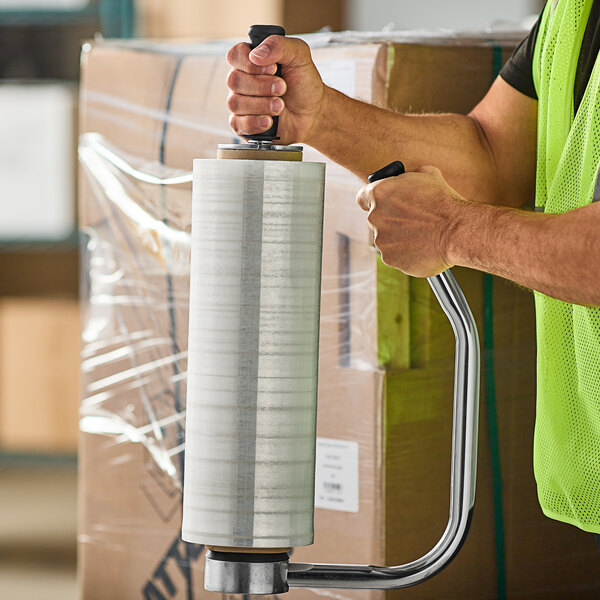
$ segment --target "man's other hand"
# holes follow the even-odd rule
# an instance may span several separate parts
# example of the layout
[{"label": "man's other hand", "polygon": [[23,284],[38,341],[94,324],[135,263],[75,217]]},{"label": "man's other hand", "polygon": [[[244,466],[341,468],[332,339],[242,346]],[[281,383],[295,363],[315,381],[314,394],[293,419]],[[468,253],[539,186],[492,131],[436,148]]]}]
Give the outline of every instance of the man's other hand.
[{"label": "man's other hand", "polygon": [[357,195],[357,202],[361,208],[369,213],[368,218],[369,225],[373,231],[375,244],[380,251],[384,263],[416,277],[427,277],[436,275],[453,265],[449,257],[452,233],[462,212],[470,203],[449,186],[438,169],[431,166],[424,166],[415,171],[369,184],[362,188]]}]

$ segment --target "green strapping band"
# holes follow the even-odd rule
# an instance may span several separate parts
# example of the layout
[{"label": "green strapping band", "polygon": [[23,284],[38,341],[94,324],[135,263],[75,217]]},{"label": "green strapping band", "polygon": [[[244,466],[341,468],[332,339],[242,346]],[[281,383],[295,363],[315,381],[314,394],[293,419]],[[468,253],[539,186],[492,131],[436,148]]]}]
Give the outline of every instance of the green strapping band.
[{"label": "green strapping band", "polygon": [[[504,519],[502,502],[503,498],[503,488],[500,455],[500,447],[498,429],[494,354],[493,292],[494,280],[492,275],[486,273],[483,278],[484,294],[484,349],[483,353],[484,365],[484,392],[492,471],[496,561],[497,571],[497,600],[506,600],[506,568]],[[492,42],[492,55],[494,79],[498,76],[503,64],[502,48],[496,44]]]}]

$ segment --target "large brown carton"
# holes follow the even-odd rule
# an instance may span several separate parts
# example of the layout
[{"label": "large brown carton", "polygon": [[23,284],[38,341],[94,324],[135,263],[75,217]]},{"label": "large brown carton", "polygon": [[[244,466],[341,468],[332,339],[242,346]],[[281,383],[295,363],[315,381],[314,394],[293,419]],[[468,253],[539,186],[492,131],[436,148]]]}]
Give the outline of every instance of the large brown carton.
[{"label": "large brown carton", "polygon": [[[201,550],[179,540],[189,272],[190,174],[192,158],[214,157],[216,144],[232,142],[233,135],[227,126],[224,47],[101,43],[83,53],[81,222],[88,235],[89,293],[84,331],[89,369],[84,374],[81,447],[80,580],[85,600],[133,598],[203,598]],[[335,440],[348,460],[348,472],[358,483],[358,512],[349,497],[342,498],[345,510],[315,509],[315,545],[295,550],[294,560],[391,564],[415,559],[437,541],[447,521],[454,340],[450,327],[424,282],[410,279],[378,262],[364,214],[353,202],[361,181],[328,161],[325,210],[318,430],[321,440]],[[329,591],[335,598],[482,598],[588,598],[600,589],[594,573],[596,558],[591,536],[545,519],[537,505],[530,466],[535,392],[533,305],[529,294],[477,273],[455,270],[488,343],[493,319],[494,333],[495,398],[488,388],[482,407],[478,495],[471,533],[461,553],[443,573],[418,587],[392,592]],[[322,45],[322,38],[312,38],[313,54],[325,81],[351,95],[396,110],[468,112],[484,94],[515,40],[494,41],[489,36],[388,39],[333,36],[342,45]],[[314,598],[324,592],[293,589],[289,598]],[[499,445],[488,437],[487,421],[499,428]],[[313,150],[306,147],[305,160],[325,160]],[[348,458],[357,449],[358,465]],[[497,467],[502,467],[503,491]]]},{"label": "large brown carton", "polygon": [[77,411],[80,393],[78,372],[80,341],[80,324],[78,302],[74,299],[21,298],[5,298],[0,301],[0,450],[16,452],[75,452],[78,438]]}]

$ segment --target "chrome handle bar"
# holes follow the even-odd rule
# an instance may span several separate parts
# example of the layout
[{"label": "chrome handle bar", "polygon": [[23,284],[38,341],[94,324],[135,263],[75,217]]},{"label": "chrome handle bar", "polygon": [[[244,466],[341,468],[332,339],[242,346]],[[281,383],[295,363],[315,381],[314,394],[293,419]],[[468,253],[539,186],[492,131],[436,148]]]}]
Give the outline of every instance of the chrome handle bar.
[{"label": "chrome handle bar", "polygon": [[357,589],[392,589],[408,587],[423,582],[438,573],[455,557],[465,540],[468,532],[475,500],[479,401],[480,351],[476,324],[469,306],[452,272],[448,270],[427,280],[452,326],[456,340],[452,445],[449,521],[438,543],[422,557],[403,565],[382,567],[365,565],[290,563],[287,576],[289,587]]}]

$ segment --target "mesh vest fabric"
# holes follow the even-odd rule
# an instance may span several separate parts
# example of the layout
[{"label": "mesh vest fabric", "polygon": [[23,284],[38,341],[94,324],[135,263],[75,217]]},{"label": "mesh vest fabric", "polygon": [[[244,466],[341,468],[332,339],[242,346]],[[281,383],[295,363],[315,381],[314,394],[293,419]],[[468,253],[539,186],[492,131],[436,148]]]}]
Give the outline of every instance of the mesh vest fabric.
[{"label": "mesh vest fabric", "polygon": [[[600,309],[570,304],[536,292],[538,359],[537,411],[534,448],[534,468],[540,503],[545,515],[575,525],[589,532],[600,533]],[[573,87],[580,47],[593,0],[550,0],[545,7],[534,55],[533,74],[538,96],[538,122],[536,206],[548,213],[563,213],[591,203],[600,160],[600,68],[597,60],[580,107],[574,116]],[[588,277],[600,277],[598,273],[590,272]]]}]

